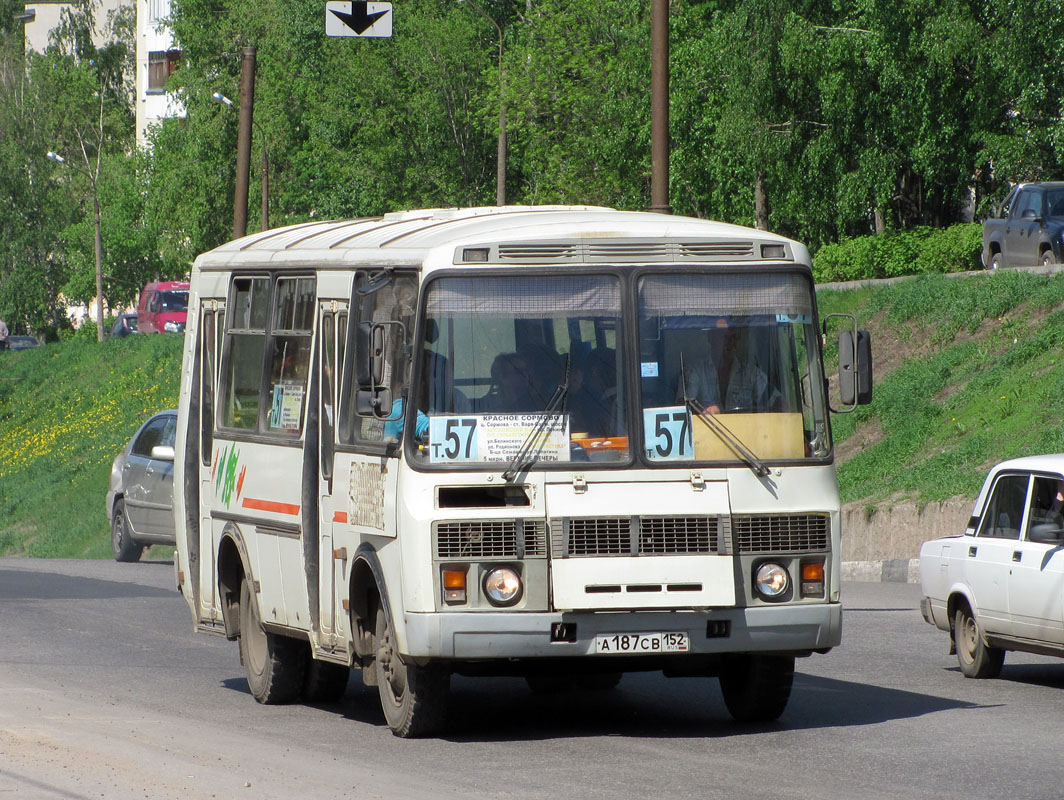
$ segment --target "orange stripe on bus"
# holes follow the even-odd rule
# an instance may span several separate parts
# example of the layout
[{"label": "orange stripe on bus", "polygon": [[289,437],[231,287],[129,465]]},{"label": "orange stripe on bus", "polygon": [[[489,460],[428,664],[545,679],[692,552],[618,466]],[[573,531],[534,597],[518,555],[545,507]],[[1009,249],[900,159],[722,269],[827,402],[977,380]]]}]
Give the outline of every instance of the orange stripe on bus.
[{"label": "orange stripe on bus", "polygon": [[348,523],[348,513],[341,511],[335,511],[333,519],[334,522],[344,523]]},{"label": "orange stripe on bus", "polygon": [[298,515],[300,511],[300,506],[291,504],[245,497],[242,502],[243,507],[251,509],[291,515]]}]

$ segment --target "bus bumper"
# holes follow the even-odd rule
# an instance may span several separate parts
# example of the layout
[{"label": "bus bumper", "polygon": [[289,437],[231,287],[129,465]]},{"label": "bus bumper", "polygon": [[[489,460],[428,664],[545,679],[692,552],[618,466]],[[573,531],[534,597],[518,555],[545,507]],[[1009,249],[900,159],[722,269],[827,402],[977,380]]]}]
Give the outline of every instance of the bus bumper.
[{"label": "bus bumper", "polygon": [[[474,660],[595,656],[609,659],[596,653],[595,637],[601,634],[687,632],[692,654],[772,652],[803,654],[836,646],[841,642],[842,607],[838,602],[787,606],[768,606],[700,611],[576,612],[515,613],[511,612],[405,614],[405,646],[401,645],[403,654],[414,658]],[[554,623],[565,623],[571,642],[551,639]]]}]

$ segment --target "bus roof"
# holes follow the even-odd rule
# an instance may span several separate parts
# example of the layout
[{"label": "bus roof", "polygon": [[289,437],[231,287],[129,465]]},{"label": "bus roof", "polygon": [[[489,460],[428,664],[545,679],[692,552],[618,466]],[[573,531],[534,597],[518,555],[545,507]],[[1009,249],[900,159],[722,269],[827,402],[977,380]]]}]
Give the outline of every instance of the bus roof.
[{"label": "bus roof", "polygon": [[[809,265],[809,254],[803,245],[777,235],[740,226],[687,217],[586,206],[509,206],[413,210],[369,218],[304,223],[256,233],[225,244],[198,257],[195,270],[211,270],[284,265],[347,268],[357,265],[420,266],[427,270],[456,265],[683,262],[792,261]],[[779,245],[770,256],[761,254],[761,245]]]}]

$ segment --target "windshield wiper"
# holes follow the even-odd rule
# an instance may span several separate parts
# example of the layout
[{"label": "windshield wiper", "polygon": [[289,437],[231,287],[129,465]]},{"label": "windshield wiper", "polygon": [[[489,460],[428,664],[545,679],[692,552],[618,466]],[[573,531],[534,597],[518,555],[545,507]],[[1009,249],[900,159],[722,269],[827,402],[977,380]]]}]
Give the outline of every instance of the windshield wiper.
[{"label": "windshield wiper", "polygon": [[544,409],[540,414],[540,418],[522,444],[514,458],[501,476],[507,482],[513,481],[519,473],[533,466],[538,460],[547,440],[547,430],[559,408],[563,411],[568,391],[570,375],[570,359],[567,353],[563,377]]},{"label": "windshield wiper", "polygon": [[[770,473],[769,469],[743,442],[712,414],[707,412],[706,407],[696,400],[688,395],[686,379],[686,373],[683,362],[683,353],[680,358],[681,383],[684,405],[689,415],[693,412],[708,427],[760,478],[767,477]],[[688,424],[688,429],[694,431],[689,419]]]}]

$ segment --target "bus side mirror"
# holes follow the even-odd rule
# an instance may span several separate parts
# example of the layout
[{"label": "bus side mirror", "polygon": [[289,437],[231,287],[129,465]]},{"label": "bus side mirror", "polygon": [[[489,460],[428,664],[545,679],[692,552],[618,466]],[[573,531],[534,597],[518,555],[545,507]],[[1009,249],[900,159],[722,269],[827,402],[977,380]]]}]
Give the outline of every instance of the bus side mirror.
[{"label": "bus side mirror", "polygon": [[363,322],[356,325],[354,332],[354,365],[356,384],[356,413],[361,416],[373,416],[379,418],[390,418],[392,414],[392,393],[390,388],[384,385],[385,355],[388,349],[387,325],[399,323],[381,323]]},{"label": "bus side mirror", "polygon": [[844,330],[839,333],[838,358],[841,405],[852,407],[872,402],[872,359],[870,337],[868,331]]},{"label": "bus side mirror", "polygon": [[[390,392],[381,385],[383,381],[386,336],[384,326],[370,322],[357,323],[354,333],[355,343],[356,413],[361,416],[386,416],[390,409]],[[387,411],[383,410],[387,403]]]},{"label": "bus side mirror", "polygon": [[355,332],[355,354],[356,380],[359,390],[370,389],[380,386],[383,381],[386,334],[384,325],[377,323],[363,322],[357,324]]}]

